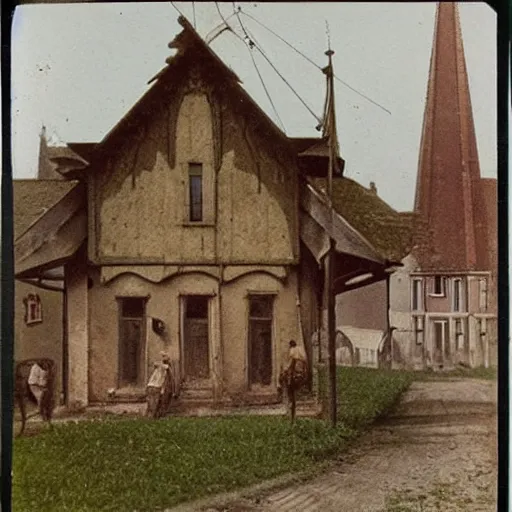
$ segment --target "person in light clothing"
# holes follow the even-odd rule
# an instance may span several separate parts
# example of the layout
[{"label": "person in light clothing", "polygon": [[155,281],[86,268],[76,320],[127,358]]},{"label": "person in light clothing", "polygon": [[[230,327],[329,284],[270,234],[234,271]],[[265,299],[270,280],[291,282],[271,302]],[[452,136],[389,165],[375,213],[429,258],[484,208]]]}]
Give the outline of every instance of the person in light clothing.
[{"label": "person in light clothing", "polygon": [[146,415],[153,418],[157,418],[166,413],[168,408],[170,395],[172,394],[172,381],[170,373],[170,366],[171,362],[168,353],[161,352],[162,362],[154,362],[154,369],[147,384],[147,410]]},{"label": "person in light clothing", "polygon": [[44,370],[36,363],[32,365],[28,379],[28,383],[30,390],[36,399],[39,406],[40,406],[43,399],[48,386],[48,372]]}]

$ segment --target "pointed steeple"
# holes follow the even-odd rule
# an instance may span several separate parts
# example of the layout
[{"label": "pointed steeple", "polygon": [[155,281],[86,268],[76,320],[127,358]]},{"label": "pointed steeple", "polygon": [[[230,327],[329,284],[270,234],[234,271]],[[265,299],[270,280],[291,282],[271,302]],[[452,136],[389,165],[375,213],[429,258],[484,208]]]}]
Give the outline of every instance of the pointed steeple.
[{"label": "pointed steeple", "polygon": [[487,268],[487,242],[485,209],[467,72],[457,4],[450,2],[439,2],[437,8],[426,104],[420,150],[415,202],[415,210],[430,228],[429,250],[420,258],[420,265],[423,269],[440,270],[483,270]]}]

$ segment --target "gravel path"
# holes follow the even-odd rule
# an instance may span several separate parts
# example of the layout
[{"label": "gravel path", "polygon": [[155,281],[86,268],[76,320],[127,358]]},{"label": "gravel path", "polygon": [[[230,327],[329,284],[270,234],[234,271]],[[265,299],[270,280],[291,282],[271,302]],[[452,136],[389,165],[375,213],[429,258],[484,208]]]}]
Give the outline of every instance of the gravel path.
[{"label": "gravel path", "polygon": [[496,382],[470,379],[455,379],[443,381],[417,382],[412,385],[394,414],[373,428],[350,453],[329,472],[318,477],[309,482],[248,499],[239,499],[227,506],[213,508],[201,507],[201,510],[233,512],[283,512],[287,511],[320,512],[490,512],[496,510],[497,455]]}]

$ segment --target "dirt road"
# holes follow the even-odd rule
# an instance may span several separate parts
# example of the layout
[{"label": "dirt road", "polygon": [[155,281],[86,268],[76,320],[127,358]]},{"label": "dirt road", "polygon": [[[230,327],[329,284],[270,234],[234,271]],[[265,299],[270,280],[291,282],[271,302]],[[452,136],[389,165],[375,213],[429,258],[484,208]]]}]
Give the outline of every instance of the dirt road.
[{"label": "dirt road", "polygon": [[240,499],[228,506],[207,510],[275,512],[295,511],[312,512],[429,512],[433,511],[454,512],[490,512],[496,510],[497,453],[496,438],[496,382],[470,379],[455,379],[443,381],[414,382],[395,413],[373,428],[343,460],[339,461],[331,471],[307,483],[291,487],[262,496],[254,496],[249,499]]}]

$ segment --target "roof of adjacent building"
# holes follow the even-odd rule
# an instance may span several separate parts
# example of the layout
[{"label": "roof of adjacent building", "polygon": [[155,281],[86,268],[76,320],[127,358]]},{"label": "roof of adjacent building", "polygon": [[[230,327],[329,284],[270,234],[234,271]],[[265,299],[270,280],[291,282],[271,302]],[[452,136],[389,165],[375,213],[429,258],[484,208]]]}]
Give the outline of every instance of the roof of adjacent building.
[{"label": "roof of adjacent building", "polygon": [[76,186],[77,181],[57,180],[24,179],[20,180],[13,180],[13,217],[14,241],[22,235],[41,217],[51,208],[55,205]]},{"label": "roof of adjacent building", "polygon": [[447,271],[486,270],[488,266],[488,251],[487,222],[484,192],[481,182],[476,139],[458,10],[456,3],[439,2],[437,10],[420,152],[415,204],[415,211],[419,213],[431,230],[428,250],[423,250],[418,261],[421,270]]},{"label": "roof of adjacent building", "polygon": [[[362,235],[366,238],[378,252],[391,261],[401,261],[412,249],[412,235],[415,225],[415,214],[408,212],[400,213],[395,210],[378,196],[375,192],[347,177],[333,179],[333,207],[341,215]],[[325,193],[327,185],[326,178],[314,178],[309,181],[319,190]]]}]

